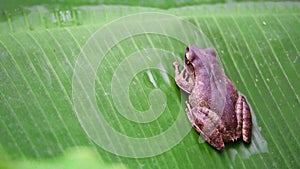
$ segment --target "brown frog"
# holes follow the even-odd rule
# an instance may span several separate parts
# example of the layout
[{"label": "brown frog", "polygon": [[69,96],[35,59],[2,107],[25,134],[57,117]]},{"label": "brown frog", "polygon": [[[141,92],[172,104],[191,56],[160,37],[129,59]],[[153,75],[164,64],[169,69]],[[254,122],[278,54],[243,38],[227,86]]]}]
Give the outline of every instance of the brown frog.
[{"label": "brown frog", "polygon": [[235,86],[224,73],[217,59],[215,50],[212,48],[201,49],[195,46],[189,46],[186,48],[183,71],[179,72],[179,65],[176,61],[173,64],[175,68],[175,80],[177,85],[184,91],[189,94],[188,98],[186,111],[188,118],[195,130],[212,146],[218,150],[222,150],[224,147],[224,142],[233,141],[241,137],[242,137],[245,142],[249,143],[251,138],[252,125],[251,112],[248,104],[245,98],[239,94]]}]

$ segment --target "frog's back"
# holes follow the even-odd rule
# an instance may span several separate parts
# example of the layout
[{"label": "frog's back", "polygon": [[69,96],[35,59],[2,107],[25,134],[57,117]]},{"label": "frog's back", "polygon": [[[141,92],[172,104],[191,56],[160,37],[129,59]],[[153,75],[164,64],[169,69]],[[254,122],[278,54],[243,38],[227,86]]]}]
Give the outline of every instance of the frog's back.
[{"label": "frog's back", "polygon": [[230,141],[232,137],[233,136],[235,135],[235,131],[237,126],[237,120],[235,111],[235,107],[238,96],[238,92],[237,90],[230,80],[226,76],[226,90],[227,88],[226,100],[225,105],[221,119],[222,123],[226,129],[226,131],[230,131],[230,133],[224,133],[222,134],[228,135],[228,139],[224,138],[222,139],[226,139],[223,141]]}]

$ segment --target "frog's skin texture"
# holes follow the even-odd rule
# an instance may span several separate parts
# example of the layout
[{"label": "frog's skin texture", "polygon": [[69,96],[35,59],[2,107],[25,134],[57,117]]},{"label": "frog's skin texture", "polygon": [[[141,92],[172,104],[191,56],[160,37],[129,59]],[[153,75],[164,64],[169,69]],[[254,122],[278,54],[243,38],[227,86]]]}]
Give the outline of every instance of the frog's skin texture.
[{"label": "frog's skin texture", "polygon": [[[252,124],[251,113],[247,100],[241,95],[238,92],[236,88],[229,78],[225,75],[217,59],[215,50],[212,48],[201,49],[195,46],[188,46],[185,53],[184,66],[183,70],[179,72],[179,63],[175,62],[173,64],[175,68],[175,81],[178,86],[189,95],[185,105],[187,105],[186,112],[187,116],[193,127],[209,144],[218,150],[224,150],[224,142],[233,141],[241,137],[245,142],[249,143],[251,139]],[[223,82],[220,86],[225,86],[222,88],[218,88],[218,83],[213,80],[212,76],[217,76],[217,79],[223,79],[219,82]],[[222,94],[223,93],[223,103],[222,101],[222,97],[216,97],[218,92]],[[213,65],[213,69],[209,66],[206,65]],[[221,100],[219,105],[218,99]]]}]

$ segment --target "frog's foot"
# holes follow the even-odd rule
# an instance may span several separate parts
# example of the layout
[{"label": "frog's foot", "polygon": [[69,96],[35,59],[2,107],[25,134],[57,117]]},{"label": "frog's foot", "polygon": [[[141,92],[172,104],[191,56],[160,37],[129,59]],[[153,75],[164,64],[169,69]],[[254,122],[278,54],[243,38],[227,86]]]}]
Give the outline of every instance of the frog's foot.
[{"label": "frog's foot", "polygon": [[236,108],[237,124],[236,135],[239,136],[242,134],[243,141],[249,143],[251,139],[252,125],[251,114],[249,106],[246,100],[243,96],[239,95],[238,99],[236,103]]},{"label": "frog's foot", "polygon": [[225,147],[224,142],[220,133],[217,128],[217,126],[215,123],[216,118],[215,115],[217,114],[209,109],[203,107],[197,108],[191,108],[188,102],[186,102],[187,107],[186,112],[189,119],[193,127],[205,140],[207,142],[212,146],[218,150],[222,150]]},{"label": "frog's foot", "polygon": [[224,149],[224,146],[225,148],[224,142],[221,136],[221,135],[217,129],[215,129],[208,139],[205,140],[209,143],[209,144],[215,148],[220,151]]}]

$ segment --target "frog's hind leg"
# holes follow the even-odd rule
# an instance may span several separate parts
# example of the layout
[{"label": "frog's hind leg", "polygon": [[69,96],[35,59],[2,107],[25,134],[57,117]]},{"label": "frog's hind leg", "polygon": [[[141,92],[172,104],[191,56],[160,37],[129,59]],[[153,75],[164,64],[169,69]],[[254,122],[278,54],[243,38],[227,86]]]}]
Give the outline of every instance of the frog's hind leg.
[{"label": "frog's hind leg", "polygon": [[252,126],[251,113],[249,106],[246,100],[243,96],[239,95],[236,105],[237,126],[237,134],[238,136],[242,134],[243,141],[249,143],[251,139]]},{"label": "frog's hind leg", "polygon": [[243,116],[243,100],[242,96],[239,95],[235,106],[235,111],[237,120],[236,135],[235,133],[236,137],[237,138],[233,138],[235,139],[239,138],[241,136],[242,132],[242,126],[243,122],[242,124]]},{"label": "frog's hind leg", "polygon": [[251,112],[248,104],[245,98],[242,95],[243,99],[243,124],[242,128],[243,140],[248,143],[249,143],[251,139],[252,129],[252,125]]},{"label": "frog's hind leg", "polygon": [[206,108],[201,107],[201,108],[191,108],[188,102],[186,102],[187,106],[186,112],[189,119],[193,127],[205,140],[207,142],[212,146],[218,150],[222,150],[225,146],[222,137],[217,128],[217,124],[215,124],[216,120],[216,113]]}]

